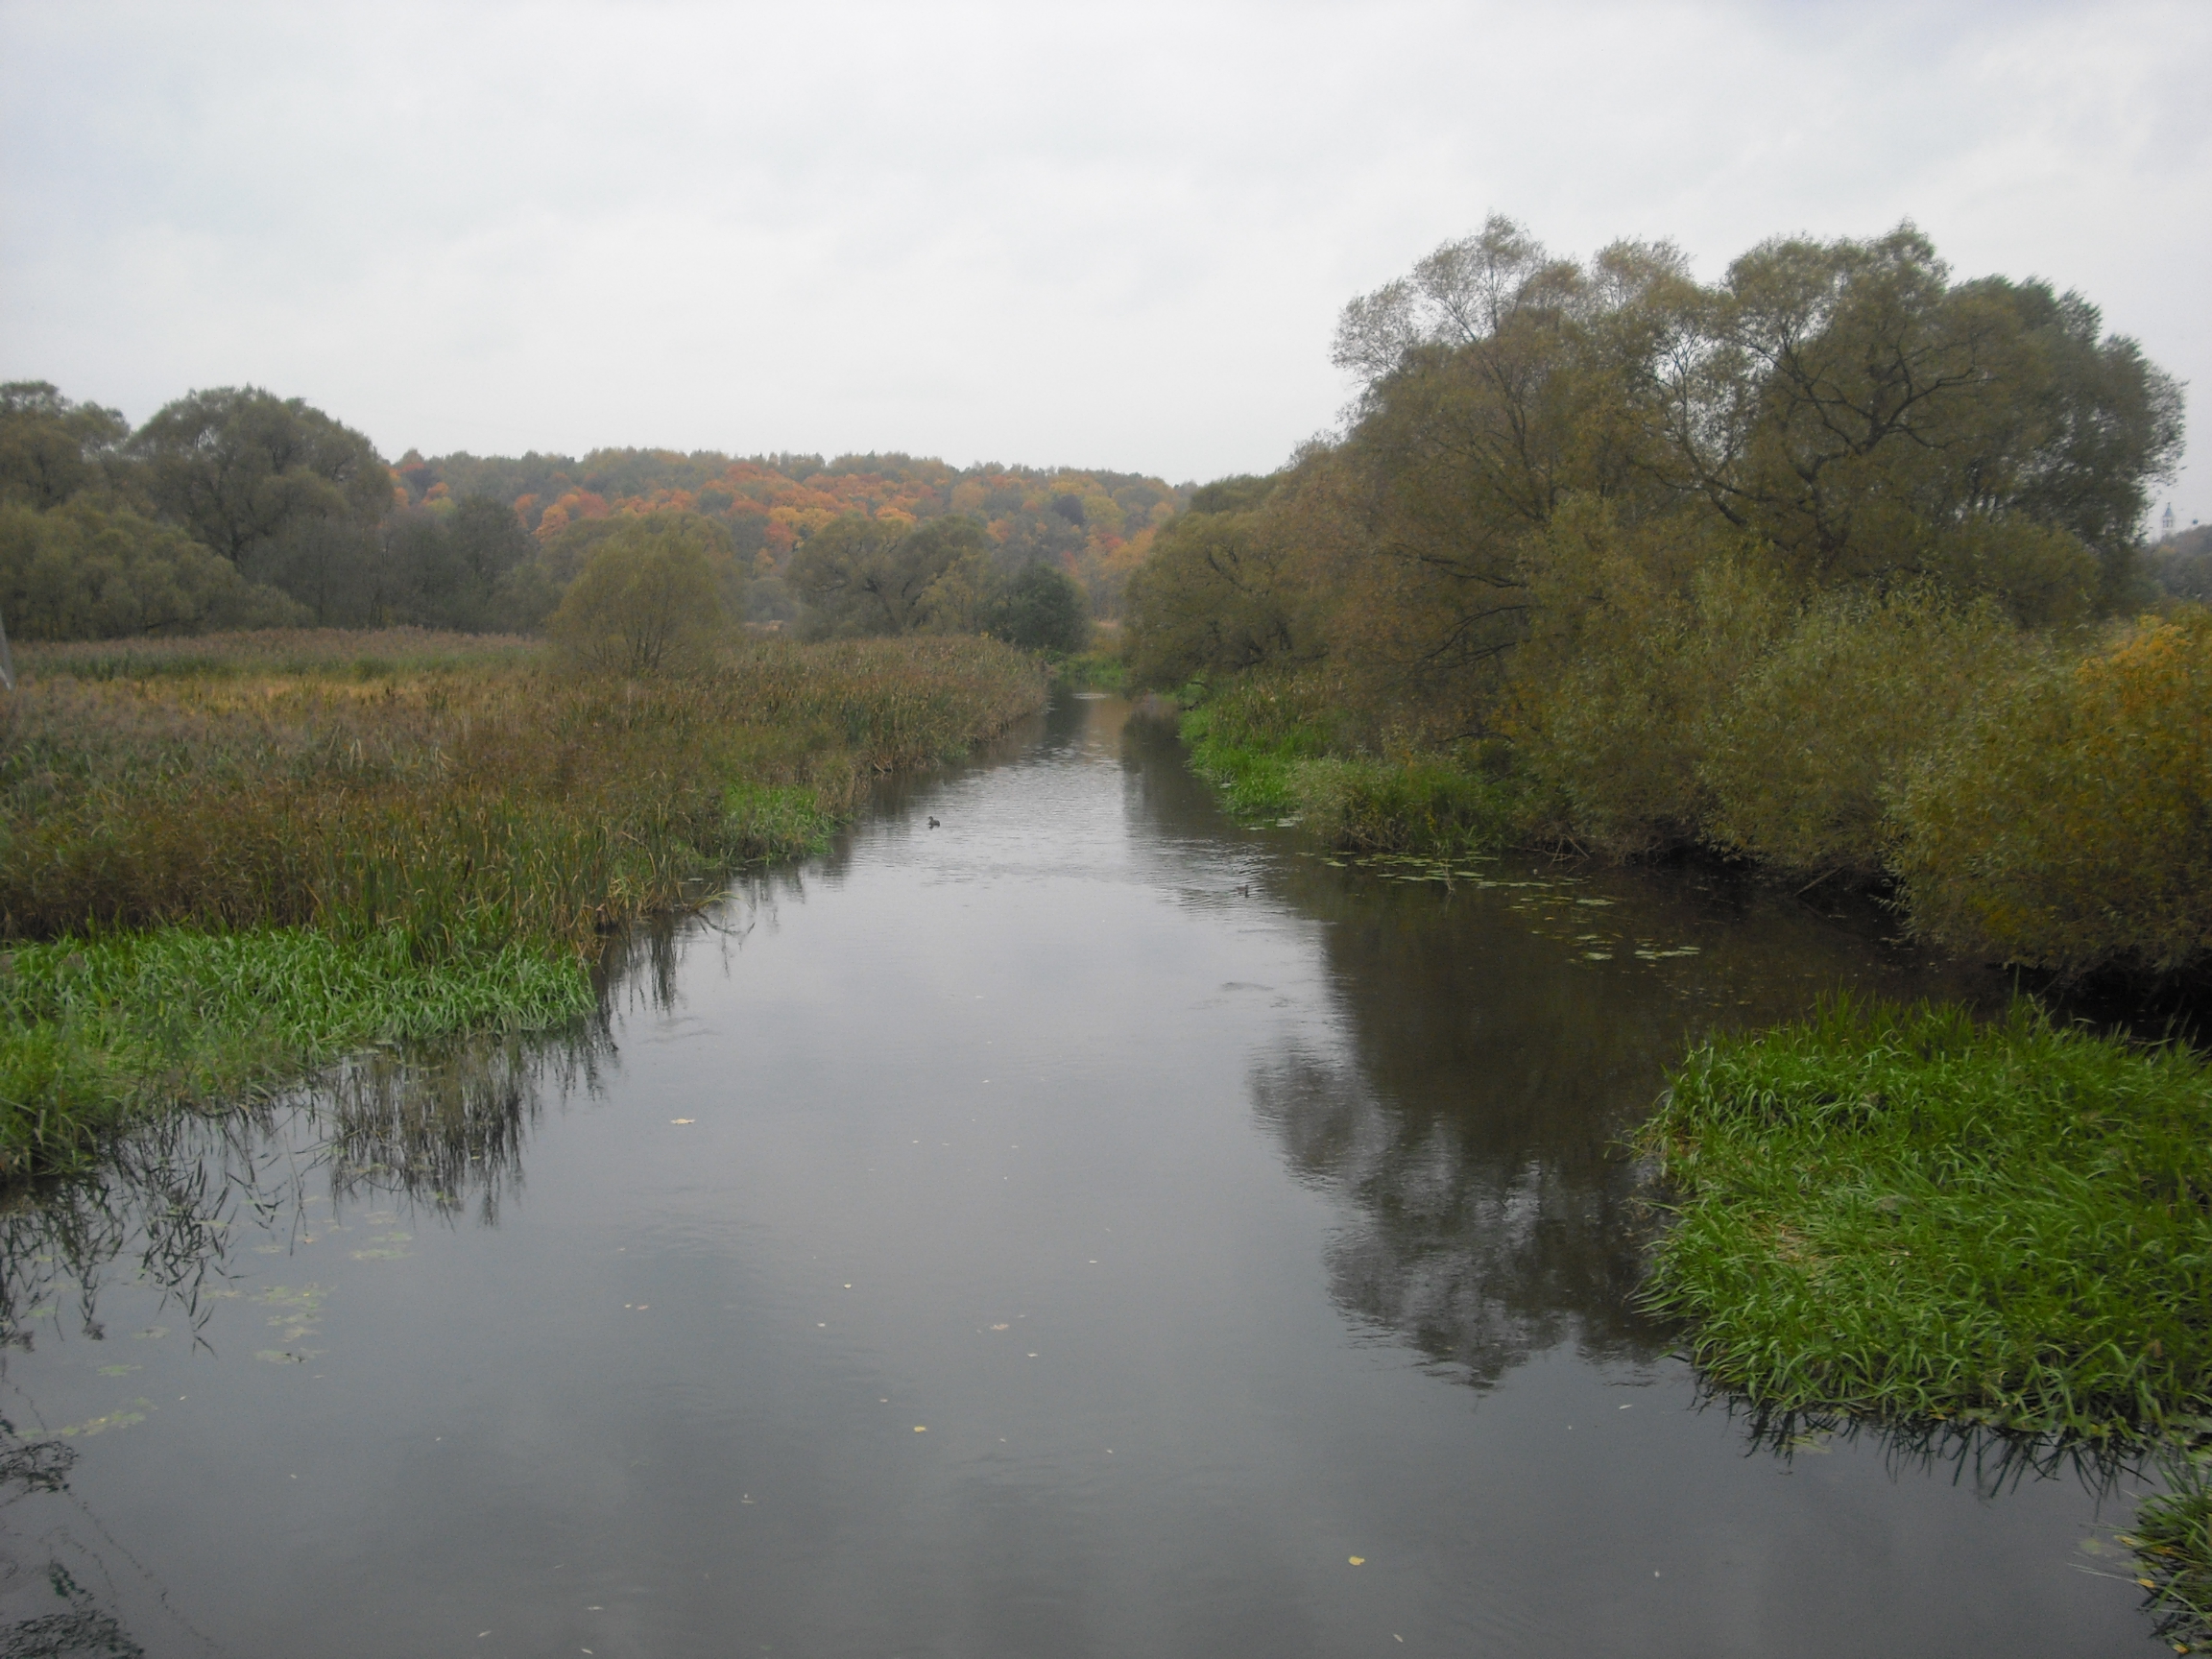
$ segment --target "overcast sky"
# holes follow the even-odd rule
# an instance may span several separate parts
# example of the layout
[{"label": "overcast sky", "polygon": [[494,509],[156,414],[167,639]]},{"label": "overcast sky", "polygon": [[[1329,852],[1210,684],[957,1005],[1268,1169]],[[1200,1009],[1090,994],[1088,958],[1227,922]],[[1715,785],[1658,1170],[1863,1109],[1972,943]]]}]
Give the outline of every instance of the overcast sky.
[{"label": "overcast sky", "polygon": [[[305,397],[397,453],[643,445],[736,450],[878,450],[1157,472],[1176,480],[1270,469],[1335,420],[1349,389],[1327,357],[1338,308],[1497,210],[1572,254],[1623,235],[1674,238],[1707,276],[1769,234],[1874,235],[1910,216],[1961,275],[2038,276],[2081,291],[2191,389],[2195,427],[2212,421],[2212,4],[1686,4],[810,5],[140,5],[0,0],[0,378],[42,378],[139,420],[188,389],[249,382]],[[2212,466],[2200,464],[2168,492],[2181,521],[2212,517]]]}]

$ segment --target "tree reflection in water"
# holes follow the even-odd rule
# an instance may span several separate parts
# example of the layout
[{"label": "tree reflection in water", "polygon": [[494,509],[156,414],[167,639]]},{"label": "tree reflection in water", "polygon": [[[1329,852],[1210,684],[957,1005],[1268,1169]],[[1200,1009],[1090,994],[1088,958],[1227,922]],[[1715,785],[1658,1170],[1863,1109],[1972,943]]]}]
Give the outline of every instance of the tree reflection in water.
[{"label": "tree reflection in water", "polygon": [[1477,1385],[1489,1385],[1513,1367],[1561,1341],[1574,1340],[1588,1358],[1642,1364],[1669,1351],[1671,1333],[1636,1310],[1631,1300],[1647,1216],[1636,1199],[1633,1173],[1619,1162],[1595,1159],[1581,1167],[1546,1159],[1535,1146],[1479,1133],[1484,1124],[1466,1114],[1388,1105],[1377,1099],[1354,1070],[1295,1054],[1252,1076],[1255,1112],[1279,1134],[1294,1170],[1342,1195],[1349,1213],[1326,1250],[1334,1298],[1356,1320],[1392,1333]]}]

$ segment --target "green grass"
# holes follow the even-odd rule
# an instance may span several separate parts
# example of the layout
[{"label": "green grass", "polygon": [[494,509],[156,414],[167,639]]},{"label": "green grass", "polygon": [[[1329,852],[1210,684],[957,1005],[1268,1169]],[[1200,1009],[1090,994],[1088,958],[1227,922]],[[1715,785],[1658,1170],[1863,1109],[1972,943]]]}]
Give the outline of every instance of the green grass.
[{"label": "green grass", "polygon": [[2058,1028],[2024,1000],[1997,1025],[1977,1025],[1963,1010],[1838,1000],[1805,1022],[1704,1044],[1688,1057],[1644,1138],[1678,1199],[1676,1221],[1660,1243],[1646,1295],[1652,1308],[1689,1322],[1691,1354],[1709,1377],[1765,1407],[1961,1420],[2016,1431],[2116,1438],[2200,1431],[2212,1415],[2212,1074],[2196,1055]]},{"label": "green grass", "polygon": [[1115,650],[1094,649],[1064,657],[1051,666],[1054,679],[1070,690],[1092,689],[1118,693],[1128,689],[1127,662]]},{"label": "green grass", "polygon": [[1518,795],[1509,781],[1474,769],[1453,755],[1426,754],[1390,757],[1341,752],[1309,685],[1252,678],[1236,684],[1183,714],[1179,725],[1194,769],[1214,786],[1230,811],[1245,818],[1296,818],[1308,830],[1340,851],[1445,856],[1494,851],[1511,837]]},{"label": "green grass", "polygon": [[2144,1500],[2129,1543],[2134,1547],[2140,1566],[2140,1582],[2151,1592],[2152,1609],[2160,1616],[2160,1631],[2179,1652],[2201,1651],[2212,1647],[2212,1463],[2201,1450],[2193,1457],[2173,1460],[2168,1472],[2168,1491]]},{"label": "green grass", "polygon": [[463,1030],[541,1028],[567,1022],[594,1005],[589,973],[582,959],[514,942],[457,959],[424,962],[399,929],[350,942],[295,927],[221,934],[175,927],[90,939],[17,945],[0,958],[0,1179],[67,1166],[94,1152],[105,1136],[149,1108],[217,1102],[375,1045],[432,1038]]},{"label": "green grass", "polygon": [[722,796],[725,818],[724,833],[733,859],[746,862],[817,854],[826,851],[840,822],[837,816],[824,808],[814,790],[740,781],[726,785]]}]

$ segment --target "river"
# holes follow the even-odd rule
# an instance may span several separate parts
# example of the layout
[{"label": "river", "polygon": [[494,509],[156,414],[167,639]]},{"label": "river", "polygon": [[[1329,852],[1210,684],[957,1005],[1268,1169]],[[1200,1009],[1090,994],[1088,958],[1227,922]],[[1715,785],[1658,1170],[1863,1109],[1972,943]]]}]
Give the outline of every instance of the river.
[{"label": "river", "polygon": [[1710,1397],[1631,1299],[1648,1216],[1622,1142],[1693,1032],[1793,1016],[1830,988],[1997,998],[2001,984],[1884,942],[1880,922],[1698,872],[1617,874],[1508,857],[1454,873],[1328,859],[1287,829],[1233,825],[1187,770],[1170,730],[1111,697],[1069,694],[986,757],[893,785],[828,858],[743,880],[694,921],[631,941],[612,969],[602,1018],[550,1040],[374,1058],[247,1119],[177,1125],[130,1146],[102,1179],[0,1216],[6,1526],[0,1654],[936,1656],[2149,1654],[2157,1651],[2120,1548],[2134,1484],[2005,1464],[1999,1447],[1760,1423]]}]

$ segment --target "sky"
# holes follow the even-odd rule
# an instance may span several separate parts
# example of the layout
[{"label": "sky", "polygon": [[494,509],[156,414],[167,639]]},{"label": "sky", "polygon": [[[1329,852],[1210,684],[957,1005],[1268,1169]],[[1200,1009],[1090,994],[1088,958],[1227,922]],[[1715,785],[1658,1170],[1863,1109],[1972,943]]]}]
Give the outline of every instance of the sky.
[{"label": "sky", "polygon": [[[99,0],[0,0],[0,379],[42,379],[139,421],[190,389],[252,383],[303,398],[369,435],[387,455],[642,445],[748,453],[876,451],[1150,472],[1177,481],[1272,469],[1337,423],[1352,388],[1328,352],[1340,307],[1500,212],[1567,255],[1623,237],[1672,239],[1706,278],[1770,235],[1872,236],[1911,218],[1962,277],[1997,273],[2080,290],[2190,390],[2194,455],[2212,454],[2212,3],[2037,3],[1335,4],[702,5],[106,4]],[[2212,460],[2157,492],[2182,523],[2212,518]]]}]

